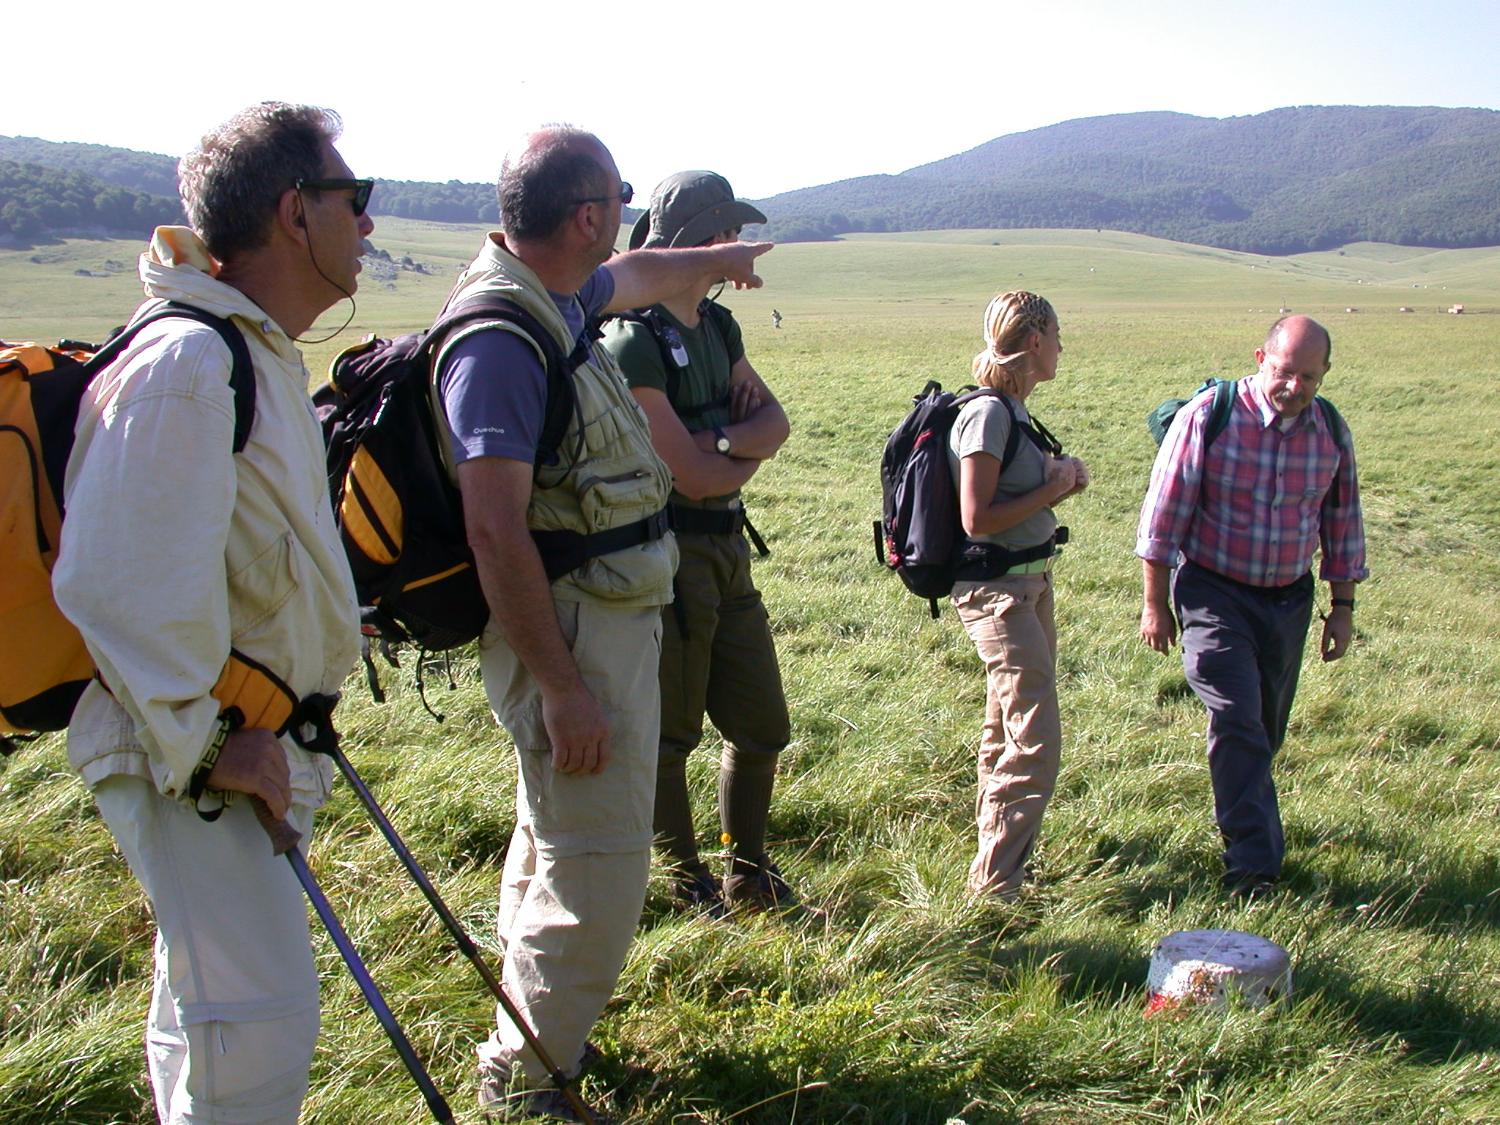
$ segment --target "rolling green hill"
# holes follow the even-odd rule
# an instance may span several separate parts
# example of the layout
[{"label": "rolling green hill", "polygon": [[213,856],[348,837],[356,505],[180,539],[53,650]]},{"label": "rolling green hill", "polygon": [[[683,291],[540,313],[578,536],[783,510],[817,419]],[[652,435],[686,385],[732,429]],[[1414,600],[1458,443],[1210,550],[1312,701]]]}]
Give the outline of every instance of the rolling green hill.
[{"label": "rolling green hill", "polygon": [[[99,145],[51,141],[22,137],[0,137],[0,238],[19,244],[87,229],[145,236],[155,223],[182,221],[177,196],[176,158]],[[447,223],[498,223],[498,206],[494,184],[381,180],[370,206],[371,214]],[[46,202],[61,181],[68,183],[74,196],[100,197],[112,202],[96,214],[87,208],[62,211]],[[124,189],[140,214],[122,213],[115,201]],[[639,211],[625,208],[625,223],[633,222]]]},{"label": "rolling green hill", "polygon": [[1171,113],[1140,113],[1081,119],[997,138],[961,154],[891,176],[864,177],[777,195],[765,201],[769,236],[783,240],[825,237],[856,231],[1013,227],[1111,228],[1264,253],[1294,253],[1363,240],[1448,247],[1500,244],[1500,113],[1491,110],[1406,107],[1298,107],[1221,120]]},{"label": "rolling green hill", "polygon": [[[821,241],[859,232],[1013,228],[1111,229],[1265,254],[1302,253],[1362,241],[1451,248],[1500,245],[1500,112],[1484,109],[1337,106],[1283,108],[1251,116],[1215,120],[1165,111],[1079,119],[997,138],[957,155],[893,175],[864,176],[780,194],[759,202],[771,221],[759,234],[777,241]],[[93,145],[0,137],[0,158],[88,174],[108,184],[162,196],[175,192],[174,159]],[[372,214],[450,222],[496,222],[497,208],[491,184],[383,181],[371,204]],[[7,201],[0,187],[0,216]]]}]

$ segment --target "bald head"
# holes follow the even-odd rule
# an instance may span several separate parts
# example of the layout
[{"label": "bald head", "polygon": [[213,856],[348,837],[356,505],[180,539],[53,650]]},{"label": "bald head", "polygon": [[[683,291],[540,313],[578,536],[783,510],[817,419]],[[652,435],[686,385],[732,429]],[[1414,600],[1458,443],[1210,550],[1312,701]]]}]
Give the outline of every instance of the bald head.
[{"label": "bald head", "polygon": [[1299,350],[1304,344],[1321,343],[1323,364],[1327,367],[1331,361],[1331,337],[1326,328],[1311,318],[1303,315],[1294,314],[1283,317],[1274,323],[1268,332],[1262,351],[1268,353]]},{"label": "bald head", "polygon": [[1257,378],[1265,395],[1278,414],[1287,419],[1295,417],[1312,404],[1330,365],[1331,341],[1326,329],[1308,317],[1295,315],[1282,318],[1273,325],[1262,348],[1256,349],[1255,356],[1258,366]]},{"label": "bald head", "polygon": [[522,241],[546,241],[560,230],[579,201],[608,194],[612,189],[613,158],[595,135],[567,125],[550,125],[528,135],[517,149],[505,157],[497,190],[503,228],[509,238]]}]

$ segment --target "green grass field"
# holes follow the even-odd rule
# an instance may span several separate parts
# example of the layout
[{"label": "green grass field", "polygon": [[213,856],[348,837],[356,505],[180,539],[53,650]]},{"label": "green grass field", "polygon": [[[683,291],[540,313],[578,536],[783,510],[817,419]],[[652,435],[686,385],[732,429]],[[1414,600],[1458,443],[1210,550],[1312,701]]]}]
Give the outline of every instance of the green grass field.
[{"label": "green grass field", "polygon": [[[775,857],[818,914],[793,925],[760,919],[713,924],[673,914],[658,876],[617,996],[594,1036],[611,1057],[586,1088],[635,1122],[1071,1123],[1500,1122],[1500,498],[1500,314],[1500,250],[1440,251],[1369,245],[1278,260],[1109,232],[965,231],[780,247],[764,261],[765,290],[724,295],[741,319],[750,356],[786,404],[794,436],[746,491],[773,557],[756,565],[780,648],[795,727],[770,824]],[[1289,845],[1285,893],[1245,907],[1222,900],[1199,708],[1176,661],[1151,654],[1136,637],[1140,568],[1130,549],[1153,449],[1142,419],[1162,397],[1252,369],[1251,352],[1282,305],[1323,319],[1334,335],[1333,369],[1325,385],[1357,439],[1373,577],[1361,587],[1356,648],[1334,666],[1310,658],[1277,772]],[[1058,307],[1065,347],[1060,373],[1029,404],[1093,470],[1094,486],[1061,509],[1074,535],[1057,572],[1065,760],[1037,859],[1040,881],[1015,905],[971,901],[962,889],[972,841],[973,759],[983,707],[982,671],[950,608],[937,621],[872,559],[880,446],[923,381],[966,382],[987,298],[1016,286],[1039,290]],[[140,1034],[150,979],[150,914],[55,741],[20,752],[0,776],[0,1121],[19,1123],[151,1121]],[[514,802],[509,745],[488,716],[473,664],[459,661],[451,693],[439,668],[426,676],[442,725],[423,713],[407,672],[388,675],[391,701],[378,707],[352,678],[341,713],[346,748],[454,909],[487,942]],[[494,1016],[485,991],[343,786],[320,822],[313,867],[461,1120],[474,1121],[473,1047]],[[1275,1008],[1143,1019],[1147,956],[1161,935],[1202,926],[1251,930],[1286,946],[1294,960],[1295,1000]],[[98,336],[137,301],[132,245],[74,242],[0,256],[0,337]],[[421,1123],[427,1111],[325,938],[318,939],[325,1021],[304,1121]],[[429,320],[480,231],[381,219],[375,245],[423,263],[427,274],[367,267],[350,331],[306,350],[315,378],[335,351],[365,332],[404,332]],[[705,841],[712,833],[716,746],[711,736],[690,766]],[[313,337],[342,323],[343,308],[326,313]]]}]

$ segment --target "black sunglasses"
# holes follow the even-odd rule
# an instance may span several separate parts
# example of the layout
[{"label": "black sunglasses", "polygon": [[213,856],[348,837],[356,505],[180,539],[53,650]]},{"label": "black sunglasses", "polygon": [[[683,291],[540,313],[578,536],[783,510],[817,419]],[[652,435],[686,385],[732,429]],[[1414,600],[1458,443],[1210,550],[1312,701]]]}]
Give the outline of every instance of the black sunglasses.
[{"label": "black sunglasses", "polygon": [[352,190],[351,206],[356,217],[364,215],[376,181],[368,179],[330,178],[328,179],[299,179],[294,182],[294,186],[299,192],[304,189],[320,191]]},{"label": "black sunglasses", "polygon": [[600,197],[591,197],[573,201],[574,205],[579,204],[597,202],[607,202],[617,199],[624,205],[630,204],[633,198],[633,186],[628,182],[622,181],[620,190],[617,194]]}]

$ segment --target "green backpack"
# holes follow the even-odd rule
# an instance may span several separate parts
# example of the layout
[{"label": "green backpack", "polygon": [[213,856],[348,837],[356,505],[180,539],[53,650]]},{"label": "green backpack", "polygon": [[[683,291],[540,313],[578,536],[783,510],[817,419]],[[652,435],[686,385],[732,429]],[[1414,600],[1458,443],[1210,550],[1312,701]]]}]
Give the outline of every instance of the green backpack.
[{"label": "green backpack", "polygon": [[[1212,390],[1214,396],[1204,435],[1204,454],[1227,426],[1232,411],[1237,380],[1226,380],[1210,377],[1187,398],[1173,398],[1165,400],[1146,416],[1147,428],[1157,446],[1161,445],[1177,413],[1204,392]],[[1321,409],[1332,438],[1341,452],[1347,450],[1346,439],[1347,429],[1339,412],[1330,401],[1318,395],[1316,401]],[[1336,474],[1330,493],[1331,507],[1341,507],[1341,499],[1338,478]]]}]

